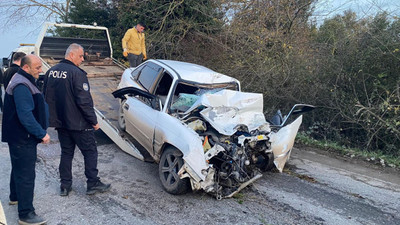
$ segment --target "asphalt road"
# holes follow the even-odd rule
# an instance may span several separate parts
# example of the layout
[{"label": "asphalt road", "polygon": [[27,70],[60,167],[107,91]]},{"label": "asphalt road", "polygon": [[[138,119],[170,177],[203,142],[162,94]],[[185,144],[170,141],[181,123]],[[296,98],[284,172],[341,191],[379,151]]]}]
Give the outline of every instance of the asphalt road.
[{"label": "asphalt road", "polygon": [[[40,159],[36,168],[36,183],[34,203],[37,213],[47,219],[48,224],[158,224],[357,224],[400,224],[400,174],[392,169],[375,167],[358,161],[338,159],[320,152],[304,148],[294,149],[291,160],[283,173],[269,172],[249,187],[245,189],[235,198],[218,201],[213,197],[202,192],[191,193],[179,196],[170,195],[162,189],[158,176],[158,165],[140,161],[126,154],[98,131],[99,175],[104,183],[112,183],[111,192],[87,196],[85,183],[83,159],[78,149],[73,163],[73,190],[67,198],[59,196],[58,166],[60,150],[55,130],[49,129],[52,141],[49,145],[39,145],[38,155]],[[8,205],[10,163],[7,144],[0,144],[0,197],[9,225],[17,224],[17,207]]]}]

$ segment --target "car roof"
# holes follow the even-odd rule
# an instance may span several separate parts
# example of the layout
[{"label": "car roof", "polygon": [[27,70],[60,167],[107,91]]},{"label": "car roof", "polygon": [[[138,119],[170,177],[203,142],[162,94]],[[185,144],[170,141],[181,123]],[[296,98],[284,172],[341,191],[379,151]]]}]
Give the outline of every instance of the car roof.
[{"label": "car roof", "polygon": [[238,83],[240,82],[236,79],[223,74],[219,73],[208,68],[203,66],[191,63],[184,62],[171,60],[157,60],[175,72],[179,77],[179,79],[193,82],[198,83],[209,84],[226,83],[233,82]]}]

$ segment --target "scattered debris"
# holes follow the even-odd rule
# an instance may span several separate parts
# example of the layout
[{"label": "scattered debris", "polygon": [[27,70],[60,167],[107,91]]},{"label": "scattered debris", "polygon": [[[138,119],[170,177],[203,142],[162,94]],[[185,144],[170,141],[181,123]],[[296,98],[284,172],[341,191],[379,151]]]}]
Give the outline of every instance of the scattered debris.
[{"label": "scattered debris", "polygon": [[355,193],[351,193],[351,195],[357,198],[364,199],[366,198],[360,195]]}]

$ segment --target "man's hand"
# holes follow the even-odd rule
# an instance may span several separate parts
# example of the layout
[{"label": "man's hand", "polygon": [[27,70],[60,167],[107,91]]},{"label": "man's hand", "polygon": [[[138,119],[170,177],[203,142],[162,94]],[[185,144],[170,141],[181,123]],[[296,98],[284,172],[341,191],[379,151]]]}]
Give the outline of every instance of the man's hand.
[{"label": "man's hand", "polygon": [[98,130],[100,127],[101,126],[97,123],[96,125],[92,125],[95,130]]},{"label": "man's hand", "polygon": [[50,137],[46,132],[46,135],[42,138],[42,142],[40,143],[45,144],[51,143],[50,142]]},{"label": "man's hand", "polygon": [[123,56],[126,57],[128,56],[128,52],[127,51],[123,51]]},{"label": "man's hand", "polygon": [[147,60],[147,56],[143,56],[143,60]]}]

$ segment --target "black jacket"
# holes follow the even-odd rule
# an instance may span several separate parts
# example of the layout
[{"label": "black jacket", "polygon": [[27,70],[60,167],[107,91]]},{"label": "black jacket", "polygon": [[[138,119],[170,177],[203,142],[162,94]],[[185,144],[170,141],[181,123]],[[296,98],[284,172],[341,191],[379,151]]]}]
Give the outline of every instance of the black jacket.
[{"label": "black jacket", "polygon": [[41,140],[46,134],[46,130],[48,126],[48,119],[49,117],[47,105],[44,100],[43,96],[35,84],[35,79],[31,75],[20,69],[11,81],[5,93],[5,100],[2,124],[2,141],[15,144],[25,144],[31,141],[41,142]]},{"label": "black jacket", "polygon": [[19,65],[13,63],[4,73],[3,75],[3,79],[4,89],[6,90],[7,87],[13,75],[19,70],[20,66],[17,66]]},{"label": "black jacket", "polygon": [[48,70],[45,75],[44,80],[43,92],[45,96],[45,99],[49,106],[50,118],[50,127],[61,128],[69,130],[83,130],[93,128],[93,125],[97,125],[97,119],[94,111],[93,102],[90,92],[90,88],[87,77],[87,73],[72,63],[71,61],[65,59]]}]

